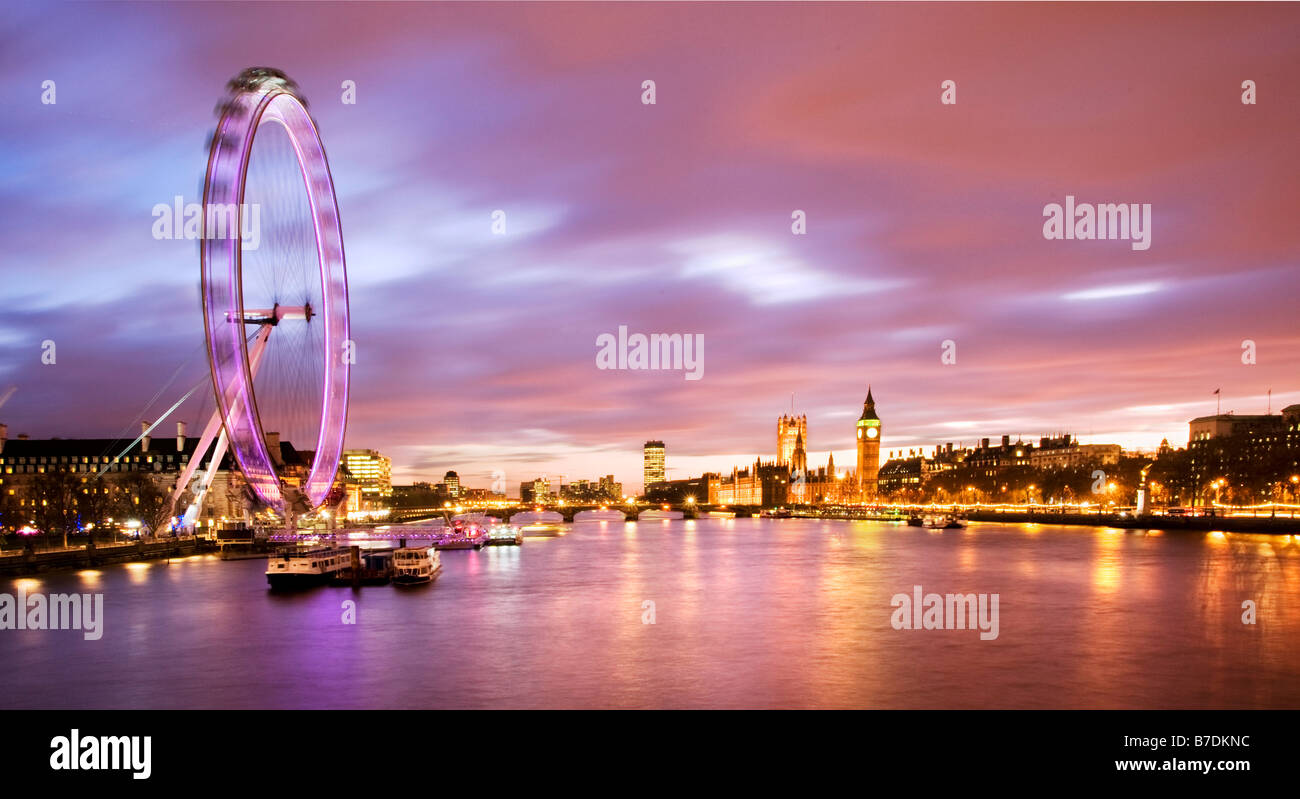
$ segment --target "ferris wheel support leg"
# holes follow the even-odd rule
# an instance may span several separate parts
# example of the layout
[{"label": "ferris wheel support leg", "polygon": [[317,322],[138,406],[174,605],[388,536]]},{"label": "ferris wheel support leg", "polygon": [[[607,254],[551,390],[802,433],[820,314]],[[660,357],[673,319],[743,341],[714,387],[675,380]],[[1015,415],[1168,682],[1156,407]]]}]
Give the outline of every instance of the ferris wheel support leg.
[{"label": "ferris wheel support leg", "polygon": [[198,516],[201,511],[204,501],[226,452],[228,443],[224,427],[222,427],[208,468],[204,474],[194,498],[186,512],[181,526],[188,527],[197,523]]},{"label": "ferris wheel support leg", "polygon": [[[187,529],[196,525],[205,496],[213,481],[226,452],[228,441],[225,428],[219,409],[215,409],[204,429],[194,453],[177,483],[169,500],[169,506],[174,514],[175,504],[189,485],[208,448],[216,437],[217,445],[194,499],[186,510],[180,526]],[[250,371],[255,377],[272,327],[268,324],[262,326],[256,337],[250,357]],[[232,405],[232,413],[237,409]]]},{"label": "ferris wheel support leg", "polygon": [[[169,501],[169,507],[174,511],[175,505],[181,495],[188,487],[205,454],[219,430],[224,441],[224,433],[219,412],[214,412],[205,427],[193,454],[177,482]],[[196,498],[195,502],[191,504],[182,521],[180,527],[187,528],[194,524],[197,517],[200,500]]]}]

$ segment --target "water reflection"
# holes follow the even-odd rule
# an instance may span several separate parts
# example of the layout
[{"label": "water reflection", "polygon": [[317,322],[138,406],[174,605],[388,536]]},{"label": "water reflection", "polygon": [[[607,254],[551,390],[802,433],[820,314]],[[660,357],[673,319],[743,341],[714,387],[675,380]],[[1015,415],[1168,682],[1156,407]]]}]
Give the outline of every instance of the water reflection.
[{"label": "water reflection", "polygon": [[[112,566],[8,583],[7,591],[102,592],[105,598],[104,638],[93,643],[65,631],[0,630],[0,707],[1021,707],[1294,707],[1300,700],[1300,546],[1294,537],[1139,532],[1043,525],[1021,528],[977,523],[960,533],[877,523],[810,520],[703,519],[578,525],[562,538],[527,538],[522,546],[442,552],[443,575],[426,590],[322,588],[297,594],[269,594],[264,579],[265,562],[203,558]],[[933,593],[998,593],[1000,637],[988,642],[969,629],[896,630],[890,625],[891,597],[919,585]],[[341,623],[341,604],[357,601],[357,624]],[[1257,624],[1242,624],[1244,600],[1256,603]]]}]

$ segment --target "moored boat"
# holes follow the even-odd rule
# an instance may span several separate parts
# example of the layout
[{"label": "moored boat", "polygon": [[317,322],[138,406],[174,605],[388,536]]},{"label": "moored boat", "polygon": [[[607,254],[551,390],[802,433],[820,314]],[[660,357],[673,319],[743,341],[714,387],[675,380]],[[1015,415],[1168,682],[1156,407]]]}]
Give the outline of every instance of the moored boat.
[{"label": "moored boat", "polygon": [[451,527],[441,536],[434,540],[434,547],[439,550],[479,549],[489,541],[488,528],[479,524],[459,519],[454,521]]},{"label": "moored boat", "polygon": [[393,578],[393,549],[379,549],[363,550],[358,547],[352,547],[350,562],[348,566],[334,573],[330,581],[334,585],[371,586],[388,584]]},{"label": "moored boat", "polygon": [[400,586],[417,585],[431,583],[438,575],[442,568],[438,552],[433,547],[423,546],[421,547],[405,547],[394,550],[392,559],[393,571],[393,584]]},{"label": "moored boat", "polygon": [[517,545],[522,544],[523,534],[519,526],[503,523],[497,523],[489,527],[487,532],[488,536],[486,544],[490,546]]},{"label": "moored boat", "polygon": [[323,584],[330,580],[335,573],[351,565],[351,554],[348,548],[313,548],[305,549],[286,550],[269,558],[266,573],[268,584],[273,588],[287,588],[306,587]]}]

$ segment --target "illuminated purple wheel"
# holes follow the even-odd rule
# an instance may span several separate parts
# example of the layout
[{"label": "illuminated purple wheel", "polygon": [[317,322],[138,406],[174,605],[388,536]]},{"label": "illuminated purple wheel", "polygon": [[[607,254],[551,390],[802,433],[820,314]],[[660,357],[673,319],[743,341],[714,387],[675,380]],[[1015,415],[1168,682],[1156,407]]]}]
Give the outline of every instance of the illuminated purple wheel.
[{"label": "illuminated purple wheel", "polygon": [[[322,505],[333,487],[343,446],[346,423],[351,355],[345,258],[335,192],[322,143],[297,86],[278,70],[248,69],[232,80],[212,141],[204,187],[204,234],[200,243],[205,331],[217,407],[230,448],[246,481],[259,500],[279,512],[305,513]],[[310,461],[305,475],[284,464],[274,444],[277,435]]]}]

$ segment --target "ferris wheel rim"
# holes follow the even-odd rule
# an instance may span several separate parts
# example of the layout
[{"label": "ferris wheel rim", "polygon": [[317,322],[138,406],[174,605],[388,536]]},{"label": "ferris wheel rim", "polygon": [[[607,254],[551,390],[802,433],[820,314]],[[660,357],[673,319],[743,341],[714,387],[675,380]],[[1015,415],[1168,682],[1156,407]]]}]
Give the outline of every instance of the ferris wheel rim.
[{"label": "ferris wheel rim", "polygon": [[[263,503],[282,511],[286,503],[280,484],[282,477],[268,446],[257,399],[245,325],[242,222],[249,166],[258,132],[267,121],[278,121],[287,133],[298,161],[298,171],[310,206],[322,306],[319,311],[324,332],[322,396],[318,433],[309,474],[303,492],[312,508],[320,506],[332,490],[339,464],[346,428],[351,359],[343,352],[350,335],[346,265],[336,195],[320,135],[297,88],[280,73],[248,70],[233,82],[210,148],[203,198],[203,234],[200,243],[205,335],[216,402],[233,456],[248,484]],[[209,206],[228,203],[237,209],[234,235],[221,239],[208,237]],[[224,266],[226,283],[223,287],[215,277]],[[222,319],[227,330],[217,329]]]}]

